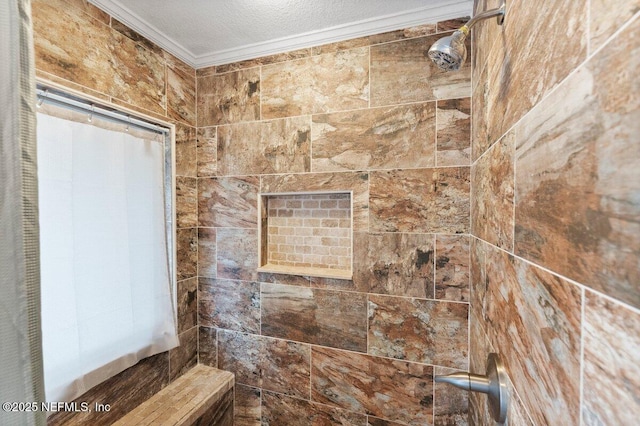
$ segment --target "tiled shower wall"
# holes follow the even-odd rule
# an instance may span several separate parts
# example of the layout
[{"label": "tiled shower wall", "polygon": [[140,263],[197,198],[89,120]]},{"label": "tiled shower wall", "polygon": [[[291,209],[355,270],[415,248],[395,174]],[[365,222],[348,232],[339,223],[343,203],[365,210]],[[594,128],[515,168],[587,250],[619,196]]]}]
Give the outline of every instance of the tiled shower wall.
[{"label": "tiled shower wall", "polygon": [[[614,4],[601,0],[561,0],[534,7],[527,0],[510,0],[503,28],[490,19],[474,28],[472,191],[471,370],[484,371],[487,351],[500,351],[511,378],[514,398],[509,409],[510,425],[636,425],[640,416],[640,250],[640,81],[637,76],[640,65],[640,3],[636,0],[622,0]],[[471,424],[494,425],[486,412],[484,397],[471,397]],[[496,0],[478,0],[476,10],[498,6]]]},{"label": "tiled shower wall", "polygon": [[[467,402],[464,395],[433,383],[433,375],[468,368],[470,208],[470,65],[457,73],[440,73],[424,55],[432,42],[462,22],[451,21],[197,71],[197,183],[192,179],[180,181],[180,194],[197,194],[198,238],[192,261],[198,268],[199,361],[236,373],[236,425],[303,425],[314,424],[385,425],[466,424]],[[352,191],[354,279],[348,280],[257,273],[258,249],[257,197],[262,193],[315,192],[320,191]],[[194,219],[196,205],[181,215]]]},{"label": "tiled shower wall", "polygon": [[[37,76],[96,97],[176,124],[176,159],[178,182],[195,181],[195,70],[135,33],[107,14],[83,0],[32,0]],[[49,418],[49,424],[109,424],[165,386],[197,362],[196,269],[182,257],[178,260],[179,276],[178,286],[180,347],[146,359],[79,397],[77,401],[106,403],[112,406],[111,412],[81,413],[61,412]],[[178,243],[181,254],[192,247],[196,250],[196,218],[179,215],[178,220]],[[195,200],[195,194],[179,193],[178,203],[189,203],[189,194]],[[178,205],[179,212],[186,210]]]}]

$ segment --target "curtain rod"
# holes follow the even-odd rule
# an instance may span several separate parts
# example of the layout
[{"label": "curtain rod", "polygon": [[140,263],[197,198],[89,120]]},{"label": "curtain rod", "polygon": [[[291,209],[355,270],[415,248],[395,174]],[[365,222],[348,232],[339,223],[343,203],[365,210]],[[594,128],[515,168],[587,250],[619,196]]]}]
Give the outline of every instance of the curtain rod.
[{"label": "curtain rod", "polygon": [[125,125],[131,127],[141,128],[158,134],[165,135],[170,133],[170,129],[135,117],[129,114],[116,110],[106,108],[72,96],[59,91],[47,88],[39,84],[36,89],[39,106],[43,103],[48,103],[92,116],[108,121]]}]

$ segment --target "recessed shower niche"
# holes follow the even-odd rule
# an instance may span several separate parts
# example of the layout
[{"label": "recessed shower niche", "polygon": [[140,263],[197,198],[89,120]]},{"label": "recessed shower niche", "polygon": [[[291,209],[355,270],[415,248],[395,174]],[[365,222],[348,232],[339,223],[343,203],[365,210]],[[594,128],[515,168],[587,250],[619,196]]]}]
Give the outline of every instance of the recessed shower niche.
[{"label": "recessed shower niche", "polygon": [[352,279],[352,232],[353,228],[352,211],[352,192],[298,192],[287,193],[261,194],[259,198],[260,247],[258,271],[263,272],[345,279]]}]

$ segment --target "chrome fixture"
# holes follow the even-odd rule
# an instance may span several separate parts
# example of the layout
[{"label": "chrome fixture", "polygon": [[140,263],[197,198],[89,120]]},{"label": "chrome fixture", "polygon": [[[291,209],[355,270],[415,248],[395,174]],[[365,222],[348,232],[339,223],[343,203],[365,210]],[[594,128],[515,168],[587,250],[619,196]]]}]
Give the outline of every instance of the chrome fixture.
[{"label": "chrome fixture", "polygon": [[469,391],[485,393],[488,397],[489,410],[494,420],[499,423],[503,423],[506,421],[509,396],[507,386],[507,373],[497,353],[490,353],[487,360],[486,375],[480,375],[463,372],[458,372],[443,376],[435,376],[435,381],[447,383],[462,389]]},{"label": "chrome fixture", "polygon": [[428,57],[441,69],[445,71],[458,71],[465,60],[467,56],[467,50],[465,44],[465,39],[469,34],[472,27],[478,22],[488,18],[497,17],[498,26],[503,24],[506,8],[506,3],[504,0],[502,5],[498,8],[485,11],[475,16],[464,25],[457,30],[450,36],[444,37],[436,41],[431,47],[428,52]]}]

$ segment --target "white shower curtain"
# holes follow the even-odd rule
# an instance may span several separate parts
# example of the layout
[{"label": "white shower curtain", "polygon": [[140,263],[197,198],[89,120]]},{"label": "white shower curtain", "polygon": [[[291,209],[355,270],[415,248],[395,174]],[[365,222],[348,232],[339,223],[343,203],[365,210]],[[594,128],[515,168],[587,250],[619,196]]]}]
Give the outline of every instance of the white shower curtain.
[{"label": "white shower curtain", "polygon": [[0,233],[0,402],[4,404],[0,412],[0,424],[4,426],[19,425],[46,425],[45,413],[38,409],[30,411],[24,403],[38,403],[44,401],[44,391],[41,354],[38,219],[38,204],[36,162],[35,91],[31,5],[29,0],[1,0],[0,5]]}]

